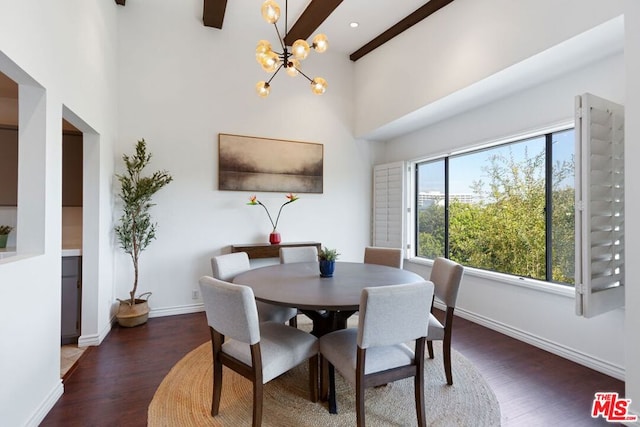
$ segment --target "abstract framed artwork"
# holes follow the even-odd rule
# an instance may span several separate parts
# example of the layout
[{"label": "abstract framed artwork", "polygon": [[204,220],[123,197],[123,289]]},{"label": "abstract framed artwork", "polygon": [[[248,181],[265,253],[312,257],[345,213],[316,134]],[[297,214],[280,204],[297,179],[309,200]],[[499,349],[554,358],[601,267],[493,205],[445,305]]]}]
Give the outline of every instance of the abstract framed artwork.
[{"label": "abstract framed artwork", "polygon": [[219,190],[309,193],[323,193],[323,144],[246,136],[226,134],[219,134],[219,175],[218,186]]}]

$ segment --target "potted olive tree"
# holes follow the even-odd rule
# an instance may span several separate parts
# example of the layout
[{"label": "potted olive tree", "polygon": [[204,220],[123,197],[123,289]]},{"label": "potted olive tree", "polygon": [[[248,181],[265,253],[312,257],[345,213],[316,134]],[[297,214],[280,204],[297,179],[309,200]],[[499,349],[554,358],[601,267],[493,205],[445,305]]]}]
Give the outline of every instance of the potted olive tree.
[{"label": "potted olive tree", "polygon": [[172,181],[171,175],[166,171],[157,171],[148,176],[142,176],[143,171],[150,161],[152,155],[147,152],[145,139],[141,139],[137,142],[135,155],[129,156],[125,154],[122,158],[126,168],[126,173],[116,175],[121,187],[119,197],[122,203],[123,212],[118,224],[114,229],[121,248],[131,257],[134,270],[133,286],[126,300],[117,299],[120,303],[116,318],[121,326],[132,327],[145,323],[148,318],[149,309],[147,300],[150,293],[146,293],[136,297],[139,273],[139,259],[141,252],[145,250],[151,241],[155,239],[156,224],[152,222],[150,212],[152,196],[163,187]]}]

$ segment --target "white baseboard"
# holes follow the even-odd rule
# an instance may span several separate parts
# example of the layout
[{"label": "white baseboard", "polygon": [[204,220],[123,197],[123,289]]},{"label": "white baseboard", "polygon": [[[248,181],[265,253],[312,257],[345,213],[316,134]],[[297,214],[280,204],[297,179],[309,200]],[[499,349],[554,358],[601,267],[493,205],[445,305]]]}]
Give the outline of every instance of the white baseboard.
[{"label": "white baseboard", "polygon": [[[488,328],[547,351],[569,360],[620,380],[625,381],[625,370],[623,366],[616,365],[575,350],[571,348],[542,338],[529,333],[494,320],[462,309],[456,308],[455,315]],[[434,304],[435,307],[442,310],[446,309],[444,305],[436,301]]]},{"label": "white baseboard", "polygon": [[102,331],[98,334],[85,335],[81,335],[78,339],[78,347],[98,346],[106,337],[109,333],[111,329],[113,322],[113,318],[112,321],[106,324]]},{"label": "white baseboard", "polygon": [[204,311],[204,303],[195,303],[197,304],[192,304],[180,306],[170,307],[155,309],[151,309],[149,316],[150,318],[159,317],[187,314],[195,313]]},{"label": "white baseboard", "polygon": [[46,416],[56,403],[63,394],[64,389],[63,388],[62,380],[59,380],[37,409],[32,415],[25,425],[25,426],[30,427],[35,427],[39,426]]}]

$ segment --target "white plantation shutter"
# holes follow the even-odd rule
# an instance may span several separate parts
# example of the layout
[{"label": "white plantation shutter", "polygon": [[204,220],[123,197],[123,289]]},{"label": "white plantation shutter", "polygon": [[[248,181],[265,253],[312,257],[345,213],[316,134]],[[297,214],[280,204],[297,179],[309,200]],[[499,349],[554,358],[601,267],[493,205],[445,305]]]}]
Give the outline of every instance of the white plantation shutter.
[{"label": "white plantation shutter", "polygon": [[399,248],[403,248],[404,236],[403,228],[405,177],[405,166],[404,162],[397,162],[388,164],[374,166],[373,220],[373,246]]},{"label": "white plantation shutter", "polygon": [[576,281],[576,314],[586,317],[591,317],[619,307],[624,306],[624,287],[625,283],[624,266],[624,107],[589,94],[576,97],[576,193],[576,263],[575,267]]}]

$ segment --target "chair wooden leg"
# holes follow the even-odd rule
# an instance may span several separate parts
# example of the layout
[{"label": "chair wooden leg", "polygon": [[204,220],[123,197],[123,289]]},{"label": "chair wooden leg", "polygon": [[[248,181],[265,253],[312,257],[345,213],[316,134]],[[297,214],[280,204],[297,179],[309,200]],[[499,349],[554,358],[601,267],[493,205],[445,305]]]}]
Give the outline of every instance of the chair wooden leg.
[{"label": "chair wooden leg", "polygon": [[424,384],[425,380],[424,367],[425,362],[424,359],[424,339],[419,339],[420,344],[416,345],[415,359],[416,363],[416,374],[414,380],[414,388],[416,408],[418,427],[426,427],[426,414],[424,394]]},{"label": "chair wooden leg", "polygon": [[444,338],[443,345],[443,352],[444,368],[448,386],[453,384],[452,374],[451,357],[451,340],[450,336]]},{"label": "chair wooden leg", "polygon": [[289,320],[289,326],[297,328],[297,316],[295,316],[290,319]]},{"label": "chair wooden leg", "polygon": [[252,422],[253,427],[261,427],[263,404],[263,385],[261,381],[256,381],[254,378],[253,387],[253,424]]},{"label": "chair wooden leg", "polygon": [[356,381],[356,407],[357,427],[365,427],[365,405],[364,401],[365,397],[365,389],[363,380],[357,376]]},{"label": "chair wooden leg", "polygon": [[434,359],[434,357],[433,346],[432,341],[427,341],[427,348],[429,356],[430,359]]},{"label": "chair wooden leg", "polygon": [[424,402],[424,378],[420,378],[417,375],[414,380],[415,394],[415,399],[417,419],[419,427],[425,427],[426,425],[425,400]]},{"label": "chair wooden leg", "polygon": [[213,366],[213,394],[211,411],[211,415],[214,416],[218,415],[220,406],[222,385],[222,365],[218,360],[217,363],[214,359]]},{"label": "chair wooden leg", "polygon": [[335,371],[334,366],[330,363],[328,363],[329,387],[328,406],[330,414],[337,414],[336,390],[335,383]]},{"label": "chair wooden leg", "polygon": [[310,399],[313,403],[318,401],[318,369],[319,357],[320,356],[316,355],[309,359],[309,379],[310,395]]},{"label": "chair wooden leg", "polygon": [[321,401],[327,401],[329,394],[328,385],[329,381],[328,368],[328,363],[327,359],[320,355],[320,371],[319,375],[320,379],[320,397],[319,395]]},{"label": "chair wooden leg", "polygon": [[223,335],[216,331],[211,327],[209,327],[210,331],[212,347],[213,382],[213,391],[211,413],[212,416],[216,416],[219,412],[221,398],[222,382],[222,371],[223,367],[220,358],[221,348],[225,339]]},{"label": "chair wooden leg", "polygon": [[424,368],[418,370],[422,370],[422,374],[419,373],[415,376],[414,381],[416,411],[418,426],[421,427],[425,427],[426,425],[425,400],[424,402]]}]

